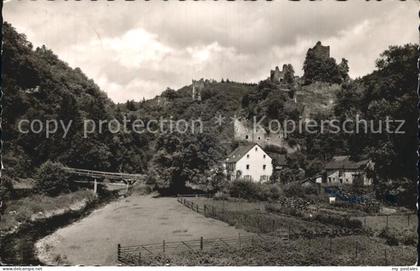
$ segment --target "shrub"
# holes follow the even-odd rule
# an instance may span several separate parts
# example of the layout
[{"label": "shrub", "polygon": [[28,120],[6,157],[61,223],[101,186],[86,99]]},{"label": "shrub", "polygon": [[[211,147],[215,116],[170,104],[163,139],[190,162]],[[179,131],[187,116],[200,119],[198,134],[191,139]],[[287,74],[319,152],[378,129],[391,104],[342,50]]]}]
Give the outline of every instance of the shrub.
[{"label": "shrub", "polygon": [[379,235],[379,237],[380,237],[385,239],[387,244],[391,246],[397,246],[399,245],[399,241],[395,233],[393,233],[387,229],[383,229]]},{"label": "shrub", "polygon": [[405,245],[413,246],[417,245],[418,238],[416,232],[412,230],[406,229],[401,229],[393,228],[389,229],[385,228],[380,232],[379,237],[383,238],[385,239],[387,244],[391,246],[396,246],[400,244],[401,243]]},{"label": "shrub", "polygon": [[0,182],[0,201],[4,201],[9,200],[13,197],[14,193],[13,184],[12,185],[12,180],[10,177],[6,176],[2,176]]},{"label": "shrub", "polygon": [[284,190],[284,192],[287,197],[304,197],[305,195],[305,190],[300,183],[293,182],[295,183],[290,183],[285,185]]},{"label": "shrub", "polygon": [[275,199],[276,200],[280,198],[283,194],[283,192],[281,188],[277,185],[272,185],[270,189],[271,194],[271,198]]},{"label": "shrub", "polygon": [[227,194],[224,193],[219,191],[220,192],[216,192],[213,198],[215,200],[228,200],[228,198],[229,198]]},{"label": "shrub", "polygon": [[263,194],[263,193],[261,185],[255,183],[251,181],[241,179],[237,179],[230,184],[229,189],[229,194],[233,197],[241,198],[250,200],[254,200],[263,199],[261,198]]},{"label": "shrub", "polygon": [[342,227],[345,227],[353,229],[360,229],[364,226],[363,225],[361,221],[356,219],[352,219],[348,217],[344,217],[339,215],[330,215],[318,214],[313,218],[316,220],[322,223],[326,224],[330,224]]},{"label": "shrub", "polygon": [[262,195],[259,197],[263,199],[276,201],[277,200],[282,196],[283,196],[283,192],[281,188],[278,185],[274,184],[269,185],[266,184],[262,185]]},{"label": "shrub", "polygon": [[35,188],[39,191],[45,194],[52,196],[56,196],[61,193],[69,191],[69,183],[65,172],[61,163],[56,163],[48,161],[41,165],[36,175],[36,183]]}]

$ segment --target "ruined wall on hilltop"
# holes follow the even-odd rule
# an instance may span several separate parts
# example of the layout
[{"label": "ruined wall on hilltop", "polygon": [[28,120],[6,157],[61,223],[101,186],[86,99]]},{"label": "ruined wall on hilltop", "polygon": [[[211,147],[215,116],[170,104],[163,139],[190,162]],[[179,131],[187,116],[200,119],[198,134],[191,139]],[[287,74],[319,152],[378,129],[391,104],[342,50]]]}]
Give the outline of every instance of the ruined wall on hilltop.
[{"label": "ruined wall on hilltop", "polygon": [[312,53],[315,57],[319,58],[326,59],[330,58],[330,46],[323,46],[321,42],[319,40],[314,47],[309,49],[308,51]]},{"label": "ruined wall on hilltop", "polygon": [[234,141],[246,141],[259,144],[263,148],[269,145],[277,146],[278,147],[285,148],[289,154],[297,150],[289,146],[285,140],[283,132],[275,133],[270,133],[263,128],[256,125],[256,129],[254,131],[253,123],[245,119],[235,119],[233,124],[234,134]]}]

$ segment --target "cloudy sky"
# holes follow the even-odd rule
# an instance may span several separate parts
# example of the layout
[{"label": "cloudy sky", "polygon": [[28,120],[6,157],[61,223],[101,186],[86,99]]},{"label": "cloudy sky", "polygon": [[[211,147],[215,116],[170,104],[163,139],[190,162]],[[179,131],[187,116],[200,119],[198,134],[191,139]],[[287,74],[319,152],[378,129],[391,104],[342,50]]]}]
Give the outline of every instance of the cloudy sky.
[{"label": "cloudy sky", "polygon": [[98,1],[26,1],[8,0],[3,7],[3,18],[12,24],[19,32],[23,32],[35,46],[45,45],[73,67],[79,67],[103,89],[114,102],[123,102],[129,99],[152,98],[167,87],[177,88],[190,84],[191,79],[208,78],[219,80],[223,78],[244,82],[257,82],[268,77],[270,69],[288,62],[293,65],[297,74],[301,75],[306,50],[318,41],[331,46],[331,55],[340,61],[343,56],[349,60],[350,74],[353,78],[368,73],[374,69],[375,58],[389,46],[418,42],[418,1],[367,2],[363,1],[339,2],[331,1],[315,2],[263,1],[251,2],[201,1],[197,2],[159,1],[114,2]]}]

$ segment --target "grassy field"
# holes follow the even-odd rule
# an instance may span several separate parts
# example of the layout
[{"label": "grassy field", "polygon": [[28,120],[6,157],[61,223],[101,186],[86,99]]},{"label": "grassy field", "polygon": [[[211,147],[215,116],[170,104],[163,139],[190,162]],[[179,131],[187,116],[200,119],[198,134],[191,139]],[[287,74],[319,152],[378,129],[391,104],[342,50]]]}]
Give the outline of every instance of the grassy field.
[{"label": "grassy field", "polygon": [[268,212],[265,207],[266,202],[250,202],[242,201],[220,200],[215,200],[207,198],[194,197],[186,199],[191,201],[200,208],[206,207],[210,212],[210,216],[214,216],[212,213],[213,207],[217,210],[216,217],[221,220],[237,227],[246,229],[250,231],[280,236],[299,235],[311,236],[320,235],[334,235],[345,232],[346,228],[321,223],[315,220],[305,220],[299,217],[283,214]]},{"label": "grassy field", "polygon": [[50,264],[65,263],[91,265],[97,264],[104,265],[117,265],[117,243],[125,246],[158,243],[175,241],[196,240],[202,236],[209,239],[214,238],[236,237],[240,234],[244,236],[248,234],[244,231],[230,226],[218,220],[207,218],[190,210],[177,202],[175,198],[154,198],[150,196],[132,196],[109,204],[93,212],[87,217],[69,226],[59,230],[53,234],[39,241],[36,245],[38,253],[42,261]]},{"label": "grassy field", "polygon": [[[321,223],[317,221],[312,221],[296,216],[269,213],[263,207],[265,202],[245,202],[216,200],[205,198],[187,198],[196,204],[210,209],[214,206],[226,212],[227,216],[221,216],[222,221],[227,221],[237,213],[246,213],[250,216],[245,220],[241,220],[237,227],[244,227],[254,232],[256,228],[246,227],[247,223],[251,223],[253,215],[258,216],[264,215],[276,219],[275,230],[265,233],[276,236],[287,228],[292,229],[292,233],[297,233],[310,238],[308,241],[301,238],[288,240],[290,245],[286,251],[296,254],[290,258],[275,254],[269,255],[276,264],[285,265],[306,265],[311,263],[322,265],[382,265],[389,264],[400,265],[414,264],[416,257],[416,223],[415,216],[411,215],[411,222],[409,223],[407,216],[396,216],[388,218],[388,231],[383,231],[386,224],[386,216],[366,216],[367,223],[363,225],[364,230],[361,235],[351,231],[342,234],[341,227],[328,223]],[[209,253],[204,253],[202,257],[210,258],[211,264],[230,264],[231,259],[242,256],[238,254],[222,256],[225,260],[217,259]],[[250,256],[259,252],[255,251],[240,259],[244,265],[261,264],[263,259],[254,259]],[[187,256],[173,259],[173,264],[195,264],[194,260],[189,261]],[[320,237],[318,233],[325,233],[325,237]],[[312,247],[314,250],[307,250],[306,246]],[[350,257],[353,253],[355,256],[357,251],[358,256]],[[325,255],[318,258],[314,255]],[[325,252],[331,250],[335,254]],[[292,258],[297,256],[300,252],[298,259]],[[203,258],[196,258],[201,262]],[[361,221],[365,219],[358,217]]]},{"label": "grassy field", "polygon": [[222,247],[209,251],[182,252],[176,255],[164,257],[161,255],[154,257],[145,257],[140,260],[133,258],[133,265],[185,265],[189,266],[198,265],[225,266],[259,266],[263,265],[280,266],[316,266],[331,265],[336,266],[340,265],[357,266],[373,265],[377,266],[394,265],[414,265],[416,260],[416,251],[415,247],[409,246],[398,247],[386,245],[381,239],[364,236],[356,235],[352,236],[331,238],[299,239],[286,242],[273,239],[271,240],[257,240],[253,243],[239,249],[232,247]]},{"label": "grassy field", "polygon": [[17,200],[7,202],[5,211],[0,220],[0,231],[7,231],[12,229],[22,223],[40,218],[51,216],[57,213],[62,213],[69,209],[77,209],[83,204],[94,199],[94,194],[90,191],[82,190],[76,192],[62,195],[55,197],[51,197],[43,195],[34,195]]}]

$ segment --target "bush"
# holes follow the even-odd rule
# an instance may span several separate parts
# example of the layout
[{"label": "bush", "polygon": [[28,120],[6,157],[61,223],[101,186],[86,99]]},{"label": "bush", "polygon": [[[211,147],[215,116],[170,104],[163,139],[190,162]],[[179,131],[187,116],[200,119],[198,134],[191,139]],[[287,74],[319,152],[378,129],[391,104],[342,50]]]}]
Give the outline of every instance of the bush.
[{"label": "bush", "polygon": [[290,183],[285,185],[284,190],[285,195],[288,197],[304,197],[305,195],[305,190],[303,186],[299,183],[293,182],[295,183]]},{"label": "bush", "polygon": [[251,181],[240,179],[239,179],[232,182],[229,187],[229,194],[233,197],[241,198],[251,200],[256,200],[263,199],[263,191],[261,185],[258,184]]},{"label": "bush", "polygon": [[258,197],[258,198],[262,200],[277,201],[282,195],[283,197],[283,192],[279,186],[275,184],[261,184],[260,187],[260,193]]},{"label": "bush", "polygon": [[383,229],[379,236],[380,237],[385,239],[387,244],[391,246],[397,246],[399,245],[399,241],[395,233],[391,233],[388,229]]},{"label": "bush", "polygon": [[228,195],[224,193],[219,191],[220,192],[216,192],[213,198],[213,200],[228,200],[229,196]]},{"label": "bush", "polygon": [[41,165],[36,175],[36,183],[35,188],[39,191],[45,194],[52,196],[56,196],[64,192],[69,192],[70,188],[68,180],[65,172],[61,163],[56,163],[48,161]]},{"label": "bush", "polygon": [[0,182],[0,201],[4,201],[9,200],[13,197],[14,193],[13,185],[12,180],[10,177],[6,176],[2,176]]},{"label": "bush", "polygon": [[385,228],[380,232],[379,237],[383,238],[386,240],[386,244],[390,245],[391,246],[397,246],[401,243],[405,245],[412,246],[416,246],[417,244],[418,238],[416,232],[412,230],[406,229],[393,229],[395,228],[389,229]]},{"label": "bush", "polygon": [[322,223],[326,224],[330,224],[342,227],[345,227],[353,229],[360,229],[364,226],[363,225],[361,221],[356,219],[350,219],[349,217],[345,217],[338,215],[328,215],[318,214],[313,218],[316,220]]}]

